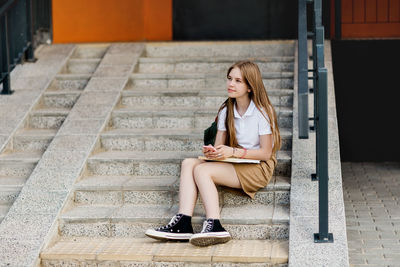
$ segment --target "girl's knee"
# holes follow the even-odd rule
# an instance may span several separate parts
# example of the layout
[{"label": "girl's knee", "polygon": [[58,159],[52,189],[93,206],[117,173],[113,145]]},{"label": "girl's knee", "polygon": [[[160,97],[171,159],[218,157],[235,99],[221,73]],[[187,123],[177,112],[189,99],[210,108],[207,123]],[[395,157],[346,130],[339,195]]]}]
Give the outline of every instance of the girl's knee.
[{"label": "girl's knee", "polygon": [[194,167],[196,164],[196,160],[198,159],[192,158],[185,158],[182,162],[182,168],[189,167]]},{"label": "girl's knee", "polygon": [[195,180],[197,179],[201,176],[207,175],[208,174],[209,168],[208,169],[207,164],[200,164],[196,166],[195,165],[194,172],[194,176]]}]

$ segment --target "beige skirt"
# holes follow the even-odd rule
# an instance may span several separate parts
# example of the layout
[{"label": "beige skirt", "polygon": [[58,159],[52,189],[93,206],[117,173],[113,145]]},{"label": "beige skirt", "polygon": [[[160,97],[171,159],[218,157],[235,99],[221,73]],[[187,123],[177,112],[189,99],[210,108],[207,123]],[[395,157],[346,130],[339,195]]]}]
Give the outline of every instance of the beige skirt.
[{"label": "beige skirt", "polygon": [[273,156],[267,161],[262,161],[258,164],[250,163],[234,163],[233,165],[234,167],[244,192],[253,199],[256,192],[260,189],[265,187],[270,181],[272,177],[275,167],[277,163],[275,156]]}]

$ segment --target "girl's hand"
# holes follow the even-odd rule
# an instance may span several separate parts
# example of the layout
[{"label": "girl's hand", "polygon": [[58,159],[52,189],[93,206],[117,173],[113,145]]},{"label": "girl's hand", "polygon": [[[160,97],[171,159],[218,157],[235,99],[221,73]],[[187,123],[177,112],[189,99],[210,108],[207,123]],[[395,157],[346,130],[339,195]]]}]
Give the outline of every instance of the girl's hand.
[{"label": "girl's hand", "polygon": [[216,156],[215,157],[216,152],[216,148],[211,145],[207,145],[209,146],[203,146],[203,154],[208,158],[215,158]]},{"label": "girl's hand", "polygon": [[222,145],[220,145],[216,147],[216,149],[217,151],[215,152],[216,156],[216,158],[227,158],[232,156],[233,154],[233,148],[228,146]]}]

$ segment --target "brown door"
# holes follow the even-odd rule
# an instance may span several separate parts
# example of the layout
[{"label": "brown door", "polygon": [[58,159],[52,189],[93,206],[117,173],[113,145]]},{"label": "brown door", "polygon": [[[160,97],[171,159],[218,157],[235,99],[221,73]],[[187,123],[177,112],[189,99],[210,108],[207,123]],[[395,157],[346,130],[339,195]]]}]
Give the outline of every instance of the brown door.
[{"label": "brown door", "polygon": [[387,38],[400,37],[400,0],[341,0],[342,28],[342,38]]}]

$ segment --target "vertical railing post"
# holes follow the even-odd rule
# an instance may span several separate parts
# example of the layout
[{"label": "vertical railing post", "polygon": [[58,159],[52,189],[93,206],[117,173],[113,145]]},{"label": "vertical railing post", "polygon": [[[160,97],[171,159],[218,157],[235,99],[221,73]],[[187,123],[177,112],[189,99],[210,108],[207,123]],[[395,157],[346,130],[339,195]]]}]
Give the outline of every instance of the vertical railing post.
[{"label": "vertical railing post", "polygon": [[26,4],[27,24],[27,35],[28,43],[29,41],[28,47],[25,53],[25,57],[26,61],[30,62],[34,62],[37,60],[34,58],[33,41],[33,17],[32,4],[32,0],[26,0]]},{"label": "vertical railing post", "polygon": [[309,135],[308,110],[308,67],[307,44],[307,0],[298,0],[298,13],[299,11],[298,20],[298,84],[298,113],[299,135],[299,139],[307,139]]},{"label": "vertical railing post", "polygon": [[314,233],[314,242],[321,243],[333,242],[333,237],[332,233],[328,233],[329,218],[328,214],[329,209],[328,200],[328,105],[327,82],[327,72],[326,68],[319,68],[317,72],[318,80],[318,97],[317,101],[318,109],[318,116],[316,122],[318,131],[317,134],[317,148],[318,166],[317,164],[319,183],[318,189],[319,193],[319,233]]},{"label": "vertical railing post", "polygon": [[8,26],[7,13],[6,13],[2,16],[1,17],[0,21],[1,29],[0,27],[1,39],[1,75],[3,87],[1,94],[12,94],[13,91],[11,90],[10,79],[10,56],[9,52],[8,33]]},{"label": "vertical railing post", "polygon": [[[333,242],[333,234],[328,232],[329,221],[328,186],[328,94],[327,71],[324,65],[324,28],[322,24],[322,0],[298,0],[298,64],[298,96],[299,130],[299,139],[307,139],[309,136],[309,120],[313,120],[316,137],[316,173],[312,174],[312,181],[318,181],[319,217],[319,232],[314,234],[314,242],[319,243],[329,243]],[[314,113],[312,117],[308,118],[308,79],[313,79]],[[312,24],[312,30],[309,34],[307,31],[307,3],[313,3]],[[307,36],[312,37],[312,52],[313,68],[308,70],[308,59]],[[308,78],[309,70],[314,75]]]}]

